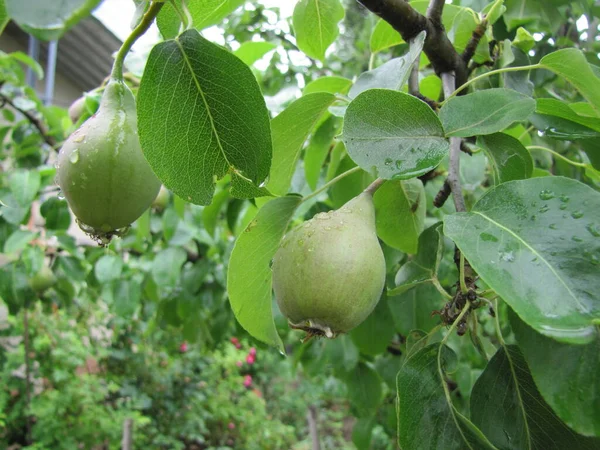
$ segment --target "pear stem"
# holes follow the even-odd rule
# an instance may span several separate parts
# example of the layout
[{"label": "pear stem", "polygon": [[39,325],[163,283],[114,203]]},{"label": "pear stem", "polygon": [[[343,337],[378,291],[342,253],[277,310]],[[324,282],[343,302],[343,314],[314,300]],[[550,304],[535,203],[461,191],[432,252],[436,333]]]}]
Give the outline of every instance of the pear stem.
[{"label": "pear stem", "polygon": [[111,78],[121,81],[123,81],[123,65],[125,57],[133,45],[150,27],[164,3],[162,2],[153,2],[146,13],[145,13],[137,27],[134,29],[121,46],[116,56],[111,73]]},{"label": "pear stem", "polygon": [[374,181],[362,192],[367,193],[369,193],[372,197],[375,193],[381,186],[386,180],[382,178],[379,178]]}]

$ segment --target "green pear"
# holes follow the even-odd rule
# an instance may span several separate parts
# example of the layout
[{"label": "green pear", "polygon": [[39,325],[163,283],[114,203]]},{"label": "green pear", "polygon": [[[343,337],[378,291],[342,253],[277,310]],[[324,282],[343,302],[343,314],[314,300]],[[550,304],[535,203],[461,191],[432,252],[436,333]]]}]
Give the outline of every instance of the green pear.
[{"label": "green pear", "polygon": [[133,94],[124,82],[111,78],[105,89],[98,111],[67,139],[59,152],[57,166],[57,181],[82,229],[98,240],[104,241],[128,226],[150,207],[160,188],[161,184],[143,155],[138,137],[135,99]]},{"label": "green pear", "polygon": [[371,193],[364,192],[337,210],[318,214],[290,232],[284,237],[274,258],[272,266],[275,297],[281,311],[287,318],[291,327],[307,331],[308,335],[332,337],[349,331],[361,323],[372,312],[379,300],[385,283],[386,269],[385,259],[376,234],[375,210]]}]

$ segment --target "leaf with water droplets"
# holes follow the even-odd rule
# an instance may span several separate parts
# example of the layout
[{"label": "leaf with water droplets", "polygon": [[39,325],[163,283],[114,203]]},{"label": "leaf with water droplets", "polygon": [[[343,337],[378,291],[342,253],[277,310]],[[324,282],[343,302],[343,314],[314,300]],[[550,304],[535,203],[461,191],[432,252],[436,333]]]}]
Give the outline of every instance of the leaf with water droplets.
[{"label": "leaf with water droplets", "polygon": [[600,193],[575,180],[559,177],[543,177],[504,183],[491,190],[476,203],[471,212],[449,215],[444,218],[444,233],[454,241],[482,279],[502,297],[524,321],[540,333],[563,342],[585,345],[597,337],[598,329],[594,321],[600,319],[600,276]]},{"label": "leaf with water droplets", "polygon": [[548,449],[591,450],[598,447],[598,440],[577,435],[560,420],[550,406],[545,402],[537,388],[529,368],[519,347],[512,345],[499,348],[473,387],[470,406],[472,420],[497,448],[510,450],[533,449]]},{"label": "leaf with water droplets", "polygon": [[351,158],[367,172],[376,172],[377,176],[387,179],[406,179],[419,176],[435,168],[448,151],[448,143],[444,137],[440,121],[437,116],[426,103],[402,92],[384,89],[370,89],[357,96],[350,104],[346,112],[342,137]]}]

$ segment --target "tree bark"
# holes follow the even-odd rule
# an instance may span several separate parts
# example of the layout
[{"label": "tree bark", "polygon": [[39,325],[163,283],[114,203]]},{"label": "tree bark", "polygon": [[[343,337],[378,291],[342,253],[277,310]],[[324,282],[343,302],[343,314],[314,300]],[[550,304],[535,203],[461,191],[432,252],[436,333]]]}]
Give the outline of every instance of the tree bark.
[{"label": "tree bark", "polygon": [[309,405],[307,413],[307,417],[308,425],[312,443],[312,450],[321,450],[320,443],[318,434],[317,419],[317,408],[313,405]]}]

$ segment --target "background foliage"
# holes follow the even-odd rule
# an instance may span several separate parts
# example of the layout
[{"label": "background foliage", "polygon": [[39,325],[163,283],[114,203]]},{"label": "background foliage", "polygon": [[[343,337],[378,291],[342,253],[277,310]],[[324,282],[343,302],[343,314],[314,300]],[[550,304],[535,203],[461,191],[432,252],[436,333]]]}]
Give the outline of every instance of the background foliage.
[{"label": "background foliage", "polygon": [[[156,20],[164,41],[153,47],[142,74],[132,66],[128,82],[137,95],[140,138],[146,157],[166,188],[125,237],[99,249],[77,231],[66,202],[54,186],[56,151],[69,134],[95,111],[104,86],[85,94],[84,113],[78,118],[57,107],[45,106],[25,81],[26,66],[42,77],[42,67],[22,53],[0,54],[0,96],[2,100],[0,198],[0,445],[33,448],[119,448],[124,419],[135,420],[134,448],[227,449],[315,449],[308,426],[316,419],[321,448],[422,449],[489,448],[600,449],[600,114],[599,7],[594,1],[458,0],[444,6],[440,20],[461,61],[454,73],[471,84],[460,92],[443,88],[431,25],[407,35],[403,27],[409,16],[396,15],[395,28],[352,0],[298,0],[291,18],[258,1],[165,3]],[[377,230],[387,261],[387,287],[376,309],[357,329],[336,339],[301,342],[272,302],[269,262],[286,230],[323,211],[337,208],[358,194],[378,176],[389,180],[376,192]],[[10,18],[40,39],[58,38],[100,2],[79,0],[40,6],[33,0],[0,0],[0,31]],[[466,211],[440,199],[453,175],[462,188]],[[423,15],[434,2],[414,1],[410,10]],[[193,65],[168,63],[172,55],[195,61]],[[403,6],[406,2],[387,0],[380,4]],[[138,2],[140,18],[148,3]]]}]

